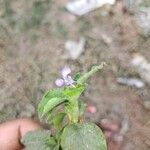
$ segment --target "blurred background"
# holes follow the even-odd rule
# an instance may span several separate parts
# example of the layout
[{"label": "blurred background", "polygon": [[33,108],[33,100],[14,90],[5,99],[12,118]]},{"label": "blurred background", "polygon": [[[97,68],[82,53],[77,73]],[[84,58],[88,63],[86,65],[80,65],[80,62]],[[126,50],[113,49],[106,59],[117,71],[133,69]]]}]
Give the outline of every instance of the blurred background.
[{"label": "blurred background", "polygon": [[0,123],[12,119],[24,117],[30,117],[37,118],[36,108],[45,90],[55,87],[55,80],[60,77],[60,70],[66,65],[70,66],[72,73],[80,71],[87,71],[93,64],[100,64],[103,60],[108,64],[102,72],[92,77],[89,81],[89,85],[87,90],[82,97],[87,104],[87,111],[85,115],[86,119],[96,123],[103,128],[105,133],[110,150],[150,150],[150,0],[32,0],[28,1],[22,0],[0,0]]}]

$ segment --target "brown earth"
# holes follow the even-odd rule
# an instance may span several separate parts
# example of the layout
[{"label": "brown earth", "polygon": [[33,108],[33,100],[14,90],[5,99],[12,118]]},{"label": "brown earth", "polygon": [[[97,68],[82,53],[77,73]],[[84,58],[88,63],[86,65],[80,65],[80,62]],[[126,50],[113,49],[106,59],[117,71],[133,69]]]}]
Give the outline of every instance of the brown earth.
[{"label": "brown earth", "polygon": [[[59,76],[59,71],[65,64],[69,65],[74,72],[81,70],[85,71],[90,68],[93,64],[98,64],[103,61],[107,62],[107,66],[102,73],[95,76],[90,79],[88,88],[83,97],[86,102],[93,105],[97,108],[97,112],[94,114],[86,113],[86,118],[94,122],[99,122],[104,118],[116,120],[120,124],[125,120],[128,124],[128,131],[125,133],[121,150],[150,150],[150,110],[144,108],[144,102],[150,100],[150,88],[147,84],[144,89],[138,89],[120,85],[116,82],[116,78],[124,76],[139,77],[138,73],[130,65],[130,61],[133,53],[139,53],[144,56],[147,60],[150,60],[150,53],[149,49],[150,45],[150,38],[145,38],[139,35],[137,26],[134,21],[134,15],[123,11],[122,3],[118,2],[113,6],[106,6],[96,10],[82,17],[77,17],[71,14],[64,9],[65,2],[51,1],[48,0],[44,2],[37,3],[33,0],[29,2],[24,2],[19,0],[7,1],[2,0],[0,6],[0,91],[0,122],[11,119],[29,116],[30,117],[37,117],[35,109],[44,91],[55,86],[54,83],[55,79]],[[86,40],[85,51],[77,60],[71,60],[66,54],[64,44],[68,39],[77,40],[81,37],[85,37]]]}]

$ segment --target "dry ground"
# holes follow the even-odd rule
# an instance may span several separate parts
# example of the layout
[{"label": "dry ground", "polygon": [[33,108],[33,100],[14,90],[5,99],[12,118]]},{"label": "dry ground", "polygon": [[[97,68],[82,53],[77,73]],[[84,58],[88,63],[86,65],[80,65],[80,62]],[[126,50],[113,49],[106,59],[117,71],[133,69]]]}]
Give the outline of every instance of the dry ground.
[{"label": "dry ground", "polygon": [[[145,38],[138,34],[137,26],[134,21],[134,16],[128,13],[123,11],[122,6],[120,2],[111,7],[107,6],[92,12],[82,17],[75,17],[64,9],[64,2],[60,3],[58,1],[52,1],[48,0],[38,1],[33,0],[29,1],[17,0],[2,0],[0,3],[0,84],[0,122],[11,119],[26,116],[31,116],[36,117],[35,109],[42,95],[45,90],[55,86],[54,81],[59,74],[59,70],[65,65],[68,64],[74,72],[81,70],[86,70],[94,64],[98,64],[102,61],[106,61],[108,65],[101,74],[94,76],[89,82],[89,86],[83,97],[83,98],[87,103],[91,103],[97,107],[97,114],[86,114],[86,117],[92,121],[97,122],[104,118],[111,118],[120,122],[124,120],[128,121],[129,127],[128,131],[125,135],[122,150],[150,150],[150,110],[145,109],[143,105],[144,101],[150,100],[150,88],[147,84],[144,89],[140,90],[125,86],[118,85],[115,78],[122,76],[139,77],[138,73],[130,66],[129,62],[132,58],[132,54],[136,52],[140,53],[150,61],[150,38]],[[69,39],[77,40],[81,37],[85,37],[86,41],[86,51],[76,60],[72,60],[65,55],[64,43]]]}]

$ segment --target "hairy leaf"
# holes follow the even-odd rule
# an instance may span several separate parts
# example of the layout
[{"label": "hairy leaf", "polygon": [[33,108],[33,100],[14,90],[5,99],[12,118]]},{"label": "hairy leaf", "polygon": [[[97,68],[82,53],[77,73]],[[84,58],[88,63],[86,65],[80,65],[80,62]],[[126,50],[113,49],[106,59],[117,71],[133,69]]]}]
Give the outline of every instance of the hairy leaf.
[{"label": "hairy leaf", "polygon": [[58,113],[53,119],[54,127],[57,129],[61,129],[62,125],[62,123],[66,114],[64,113]]},{"label": "hairy leaf", "polygon": [[83,84],[77,84],[76,86],[71,88],[69,87],[65,88],[64,90],[64,94],[65,96],[68,100],[76,98],[76,99],[80,96],[83,91],[84,91],[85,87]]},{"label": "hairy leaf", "polygon": [[98,127],[94,124],[90,123],[87,123],[83,124],[72,124],[65,127],[62,134],[61,141],[61,146],[63,150],[105,150],[107,149],[106,144],[106,142],[103,134],[99,127]]},{"label": "hairy leaf", "polygon": [[44,107],[42,114],[42,116],[45,116],[48,112],[52,111],[55,107],[66,101],[66,99],[59,98],[55,97],[55,98],[50,99],[46,105]]},{"label": "hairy leaf", "polygon": [[57,143],[56,142],[54,138],[49,136],[51,135],[49,134],[51,134],[49,130],[34,130],[36,131],[31,131],[26,134],[21,140],[21,143],[25,146],[26,150],[56,150]]},{"label": "hairy leaf", "polygon": [[43,111],[45,106],[49,101],[50,99],[55,98],[55,97],[64,99],[63,88],[59,88],[61,89],[56,89],[50,90],[47,92],[46,92],[38,106],[38,112],[39,116],[42,116]]}]

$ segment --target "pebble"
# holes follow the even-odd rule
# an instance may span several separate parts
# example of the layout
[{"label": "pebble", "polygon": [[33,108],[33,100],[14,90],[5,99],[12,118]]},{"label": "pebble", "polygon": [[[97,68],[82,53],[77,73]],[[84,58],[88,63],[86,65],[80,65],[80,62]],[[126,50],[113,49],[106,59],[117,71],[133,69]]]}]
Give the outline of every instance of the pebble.
[{"label": "pebble", "polygon": [[145,101],[144,104],[145,109],[150,110],[150,101]]},{"label": "pebble", "polygon": [[85,41],[86,43],[85,38],[81,37],[79,41],[74,41],[70,40],[66,41],[65,46],[65,48],[69,58],[73,60],[75,60],[79,58],[81,54],[85,51]]}]

